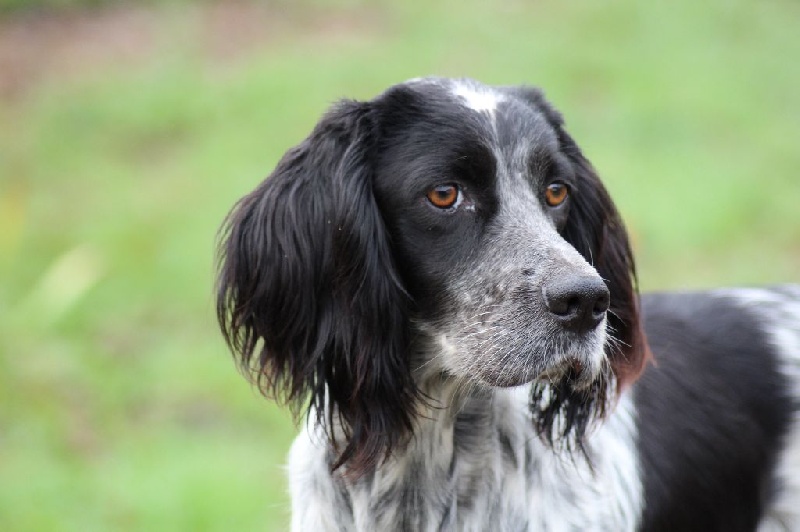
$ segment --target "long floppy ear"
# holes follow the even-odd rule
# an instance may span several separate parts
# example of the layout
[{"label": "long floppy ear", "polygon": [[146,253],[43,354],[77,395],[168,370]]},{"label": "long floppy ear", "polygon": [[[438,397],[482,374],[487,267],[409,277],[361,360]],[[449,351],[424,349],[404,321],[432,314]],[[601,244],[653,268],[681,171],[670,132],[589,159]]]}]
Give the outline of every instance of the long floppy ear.
[{"label": "long floppy ear", "polygon": [[[413,409],[417,394],[406,356],[409,299],[396,272],[384,224],[373,196],[369,152],[377,134],[368,103],[344,101],[331,108],[307,139],[286,153],[270,177],[236,204],[223,225],[219,259],[217,313],[223,334],[242,367],[264,394],[293,406],[296,415],[307,406],[326,431],[338,453],[331,469],[347,464],[348,475],[358,476],[378,464],[411,432]],[[344,442],[335,440],[339,427],[344,434]]]},{"label": "long floppy ear", "polygon": [[569,157],[578,178],[574,197],[563,233],[564,238],[592,264],[608,287],[611,297],[607,317],[610,335],[615,339],[607,344],[606,353],[616,378],[619,390],[624,389],[638,378],[651,356],[642,326],[639,308],[639,298],[635,264],[626,229],[620,216],[608,193],[591,164],[583,155],[575,142],[560,126],[559,133],[562,152]]},{"label": "long floppy ear", "polygon": [[607,191],[591,164],[584,156],[576,143],[565,130],[562,116],[546,100],[539,89],[524,87],[517,92],[539,109],[557,133],[561,151],[569,158],[577,177],[568,219],[562,234],[564,238],[590,262],[607,284],[611,297],[608,315],[609,331],[614,340],[607,344],[606,353],[616,378],[618,390],[623,389],[634,382],[652,357],[641,325],[635,264],[626,229],[618,212]]}]

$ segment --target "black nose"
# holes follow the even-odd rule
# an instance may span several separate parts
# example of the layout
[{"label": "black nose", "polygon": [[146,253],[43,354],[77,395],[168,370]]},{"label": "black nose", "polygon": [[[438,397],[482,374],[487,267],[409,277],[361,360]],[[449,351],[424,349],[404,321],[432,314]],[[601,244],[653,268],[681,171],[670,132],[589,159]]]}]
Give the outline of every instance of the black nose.
[{"label": "black nose", "polygon": [[586,332],[596,327],[602,320],[609,306],[610,296],[608,289],[601,279],[594,277],[580,277],[576,278],[563,279],[547,282],[542,288],[542,292],[546,306],[553,316],[566,328],[578,332]]}]

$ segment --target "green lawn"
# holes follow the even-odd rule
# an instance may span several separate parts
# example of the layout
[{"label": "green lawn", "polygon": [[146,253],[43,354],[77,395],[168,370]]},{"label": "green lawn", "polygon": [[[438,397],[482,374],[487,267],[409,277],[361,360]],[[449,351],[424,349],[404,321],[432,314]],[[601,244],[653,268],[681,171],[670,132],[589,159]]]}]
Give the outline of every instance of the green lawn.
[{"label": "green lawn", "polygon": [[[236,372],[217,331],[213,315],[213,256],[215,232],[230,205],[267,175],[281,154],[306,134],[329,103],[341,97],[369,98],[392,83],[427,74],[468,76],[496,84],[532,83],[543,87],[610,188],[633,235],[643,289],[657,289],[800,281],[800,4],[788,0],[643,2],[476,1],[426,2],[282,2],[258,9],[237,2],[224,9],[181,3],[124,11],[59,15],[87,20],[91,32],[74,32],[41,56],[60,60],[0,98],[0,528],[4,530],[284,530],[288,516],[282,461],[295,431],[286,412],[261,399]],[[16,57],[21,42],[2,38],[2,32],[38,19],[29,13],[0,19],[0,58]],[[130,25],[133,48],[103,46]],[[114,35],[97,37],[96,16]],[[31,32],[27,38],[47,43],[44,33]]]}]

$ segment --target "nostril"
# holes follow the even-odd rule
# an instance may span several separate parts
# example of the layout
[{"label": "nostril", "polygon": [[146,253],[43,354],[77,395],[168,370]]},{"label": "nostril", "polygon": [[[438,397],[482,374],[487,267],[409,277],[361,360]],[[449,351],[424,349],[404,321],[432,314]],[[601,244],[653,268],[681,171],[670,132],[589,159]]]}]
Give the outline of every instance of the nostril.
[{"label": "nostril", "polygon": [[600,294],[597,298],[595,302],[592,310],[595,315],[603,315],[608,309],[610,305],[610,295],[607,290]]},{"label": "nostril", "polygon": [[547,290],[543,290],[546,303],[550,312],[559,316],[566,316],[577,311],[579,304],[579,299],[576,297],[564,297],[556,291],[550,291],[549,296]]},{"label": "nostril", "polygon": [[573,296],[568,299],[567,302],[565,314],[570,314],[579,311],[581,304],[581,299],[577,296]]}]

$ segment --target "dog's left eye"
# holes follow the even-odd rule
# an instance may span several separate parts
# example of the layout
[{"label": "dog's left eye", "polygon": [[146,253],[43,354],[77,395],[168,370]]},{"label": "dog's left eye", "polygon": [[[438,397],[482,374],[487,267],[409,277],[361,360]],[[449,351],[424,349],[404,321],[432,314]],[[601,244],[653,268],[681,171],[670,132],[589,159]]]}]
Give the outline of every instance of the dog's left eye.
[{"label": "dog's left eye", "polygon": [[456,185],[448,184],[446,185],[438,185],[427,193],[427,197],[431,204],[440,209],[446,209],[454,207],[460,202],[461,196],[461,191]]},{"label": "dog's left eye", "polygon": [[569,189],[567,185],[561,182],[556,182],[549,184],[545,191],[545,200],[547,204],[552,207],[556,207],[562,204],[567,198],[569,194]]}]

